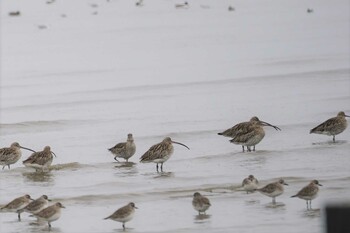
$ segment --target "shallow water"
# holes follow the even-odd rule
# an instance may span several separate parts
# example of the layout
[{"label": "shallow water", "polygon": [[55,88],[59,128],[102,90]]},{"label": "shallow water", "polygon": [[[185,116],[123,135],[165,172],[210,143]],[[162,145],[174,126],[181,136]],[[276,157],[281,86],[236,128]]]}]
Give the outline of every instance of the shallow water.
[{"label": "shallow water", "polygon": [[[286,0],[270,8],[258,1],[237,1],[237,11],[233,16],[226,11],[229,2],[195,1],[189,11],[176,11],[173,6],[176,1],[156,1],[139,9],[123,1],[98,1],[98,15],[92,15],[93,11],[85,1],[70,3],[82,11],[73,12],[66,1],[58,1],[51,6],[40,1],[29,3],[18,1],[2,1],[3,44],[0,119],[1,147],[9,146],[14,141],[35,150],[41,150],[48,144],[57,155],[49,172],[39,174],[18,162],[9,169],[0,170],[0,206],[26,193],[36,198],[45,193],[54,201],[60,201],[66,206],[60,219],[52,224],[51,232],[121,232],[122,228],[120,223],[102,219],[130,201],[135,202],[138,209],[133,220],[126,224],[128,232],[280,232],[290,228],[292,232],[323,232],[325,219],[324,207],[329,203],[350,202],[349,168],[350,133],[349,129],[336,137],[336,144],[328,136],[309,134],[311,128],[342,111],[349,113],[350,92],[348,35],[341,33],[349,29],[347,1],[339,1],[330,7],[328,1],[312,1],[316,12],[310,17],[303,11],[307,8]],[[282,131],[266,128],[266,137],[256,146],[257,152],[242,153],[241,146],[234,145],[217,133],[240,122],[249,120],[254,115],[265,121],[280,127]],[[191,150],[175,145],[174,155],[164,165],[164,173],[156,173],[155,164],[139,164],[139,159],[150,146],[161,141],[166,135],[189,146]],[[240,188],[243,178],[253,173],[263,185],[283,177],[288,184],[274,206],[271,199],[258,193],[247,194]],[[34,224],[35,220],[24,213],[19,223],[15,213],[0,213],[0,232],[47,232],[47,226]],[[134,134],[137,151],[128,163],[116,163],[107,149],[117,143],[125,140],[128,133]],[[312,179],[318,179],[322,185],[319,196],[312,202],[313,210],[307,210],[305,200],[289,198]],[[206,216],[198,216],[191,206],[192,194],[197,191],[208,197],[212,204]],[[261,28],[273,33],[262,33],[256,30],[247,31],[245,27],[258,22]],[[7,17],[8,11],[21,8],[23,15],[17,18]],[[48,30],[39,30],[36,24],[49,24]],[[285,36],[284,26],[288,26],[292,37]],[[285,16],[276,21],[271,12]],[[22,43],[19,37],[22,33],[28,39]],[[22,161],[30,155],[27,151],[23,151]],[[285,6],[295,11],[286,14]],[[320,28],[318,22],[327,22]]]}]

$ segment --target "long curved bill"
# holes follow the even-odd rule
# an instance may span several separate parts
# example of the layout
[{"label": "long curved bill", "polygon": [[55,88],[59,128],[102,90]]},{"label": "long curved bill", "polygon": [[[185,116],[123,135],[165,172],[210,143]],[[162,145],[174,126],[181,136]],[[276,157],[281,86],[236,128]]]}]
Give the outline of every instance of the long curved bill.
[{"label": "long curved bill", "polygon": [[275,126],[263,121],[259,121],[262,123],[264,124],[262,125],[269,126],[275,128],[275,130],[280,130],[281,132],[281,129],[279,127]]},{"label": "long curved bill", "polygon": [[33,150],[22,146],[20,146],[20,148],[30,151],[35,152],[33,153],[37,152]]},{"label": "long curved bill", "polygon": [[345,117],[350,117],[349,115],[345,115]]},{"label": "long curved bill", "polygon": [[57,157],[55,153],[52,151],[50,152],[56,157]]},{"label": "long curved bill", "polygon": [[191,149],[187,146],[181,143],[173,141],[170,142],[181,145],[185,147],[190,150]]}]

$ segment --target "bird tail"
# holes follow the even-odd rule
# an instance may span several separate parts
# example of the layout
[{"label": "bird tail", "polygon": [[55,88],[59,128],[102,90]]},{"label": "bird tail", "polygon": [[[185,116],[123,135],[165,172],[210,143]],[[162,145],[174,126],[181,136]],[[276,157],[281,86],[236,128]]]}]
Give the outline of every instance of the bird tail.
[{"label": "bird tail", "polygon": [[223,135],[223,133],[216,133],[219,135]]},{"label": "bird tail", "polygon": [[102,219],[105,220],[106,220],[110,218],[110,216],[107,217]]}]

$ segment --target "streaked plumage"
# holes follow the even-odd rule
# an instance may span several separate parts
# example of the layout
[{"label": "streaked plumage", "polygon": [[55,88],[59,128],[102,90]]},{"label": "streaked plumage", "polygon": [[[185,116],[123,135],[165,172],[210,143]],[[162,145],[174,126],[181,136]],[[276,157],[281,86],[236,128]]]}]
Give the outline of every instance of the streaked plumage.
[{"label": "streaked plumage", "polygon": [[59,219],[61,215],[61,208],[66,208],[59,202],[55,203],[55,204],[45,208],[39,212],[35,214],[31,215],[36,217],[40,220],[48,222],[49,230],[51,227],[51,222],[55,221]]},{"label": "streaked plumage", "polygon": [[35,152],[35,151],[25,147],[20,146],[18,142],[13,142],[10,147],[1,148],[0,151],[0,165],[4,166],[3,167],[2,169],[4,169],[7,165],[10,170],[10,165],[14,164],[15,163],[20,159],[22,154],[20,148],[25,149],[30,151]]},{"label": "streaked plumage", "polygon": [[347,122],[346,117],[350,117],[350,116],[347,115],[342,111],[338,113],[336,117],[331,118],[327,120],[321,124],[310,130],[310,134],[314,133],[317,134],[321,134],[331,136],[333,136],[333,142],[335,142],[335,135],[337,135],[343,132],[347,127]]},{"label": "streaked plumage", "polygon": [[126,160],[127,163],[128,161],[128,159],[135,154],[136,150],[136,146],[134,142],[133,136],[132,134],[128,134],[127,141],[125,142],[119,143],[117,144],[113,147],[109,149],[108,149],[111,153],[115,155],[114,159],[118,162],[117,158],[122,158]]},{"label": "streaked plumage", "polygon": [[223,136],[233,138],[229,141],[235,144],[242,145],[242,149],[244,153],[244,146],[248,147],[247,148],[247,151],[251,152],[251,146],[253,146],[253,151],[255,151],[255,145],[259,143],[264,137],[265,136],[265,132],[263,128],[263,126],[269,126],[274,128],[277,130],[281,130],[281,129],[266,122],[259,120],[259,118],[255,116],[251,118],[249,122],[244,122],[237,124],[231,128],[226,130],[221,133],[217,134]]},{"label": "streaked plumage", "polygon": [[125,229],[125,223],[129,221],[133,218],[135,211],[137,208],[133,202],[131,202],[125,206],[122,207],[117,210],[111,215],[103,219],[110,219],[115,221],[122,222],[124,231]]},{"label": "streaked plumage", "polygon": [[316,198],[319,190],[318,186],[323,186],[317,181],[319,180],[312,180],[308,185],[304,187],[295,195],[291,196],[292,197],[297,197],[301,199],[306,200],[307,208],[307,209],[311,209],[311,201]]},{"label": "streaked plumage", "polygon": [[148,163],[152,162],[157,164],[156,167],[158,173],[158,165],[160,162],[161,166],[161,170],[163,173],[163,163],[167,161],[171,156],[173,153],[174,149],[172,143],[178,144],[183,146],[188,149],[190,148],[181,143],[173,141],[170,137],[166,137],[162,142],[152,146],[147,152],[141,156],[140,161],[142,163]]},{"label": "streaked plumage", "polygon": [[53,155],[55,155],[56,156],[54,152],[52,151],[51,150],[50,146],[45,146],[43,151],[33,153],[29,158],[23,161],[23,164],[27,167],[32,167],[36,169],[37,170],[44,170],[48,168],[52,163],[53,159]]},{"label": "streaked plumage", "polygon": [[19,210],[25,207],[33,200],[30,196],[31,195],[26,194],[26,195],[19,197],[13,200],[4,206],[0,208],[1,210],[9,212],[14,212],[18,213],[18,220],[20,221],[21,219]]},{"label": "streaked plumage", "polygon": [[281,179],[277,182],[271,183],[262,188],[256,190],[258,191],[262,194],[263,194],[269,197],[272,197],[272,203],[276,203],[275,198],[276,197],[284,193],[284,189],[283,185],[287,185],[289,184],[285,183],[283,179]]},{"label": "streaked plumage", "polygon": [[37,199],[36,199],[30,203],[25,207],[19,210],[20,213],[25,212],[32,213],[30,214],[35,214],[39,212],[45,208],[48,207],[49,203],[49,200],[47,195],[42,195],[42,196]]},{"label": "streaked plumage", "polygon": [[198,192],[195,192],[193,196],[192,204],[194,209],[200,214],[203,213],[205,214],[205,212],[211,205],[209,199],[207,197],[203,196]]},{"label": "streaked plumage", "polygon": [[258,187],[258,183],[259,183],[257,179],[252,175],[249,175],[248,177],[243,180],[242,185],[243,189],[247,192],[247,194],[250,192],[254,192]]}]

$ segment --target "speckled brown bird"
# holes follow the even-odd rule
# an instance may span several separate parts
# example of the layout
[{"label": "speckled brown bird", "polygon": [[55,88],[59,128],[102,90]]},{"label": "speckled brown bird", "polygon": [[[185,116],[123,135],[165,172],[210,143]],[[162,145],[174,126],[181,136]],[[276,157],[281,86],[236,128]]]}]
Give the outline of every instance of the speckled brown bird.
[{"label": "speckled brown bird", "polygon": [[282,179],[279,180],[279,181],[272,183],[269,184],[263,187],[264,188],[257,189],[257,191],[264,195],[269,196],[267,197],[272,197],[272,203],[274,204],[276,203],[275,198],[280,195],[283,194],[284,190],[284,186],[282,185],[289,185]]},{"label": "speckled brown bird", "polygon": [[333,142],[335,142],[335,135],[337,135],[343,132],[347,127],[347,122],[346,117],[350,117],[349,115],[347,115],[342,111],[338,113],[336,117],[331,118],[327,120],[321,124],[310,130],[310,134],[314,133],[317,134],[321,134],[331,136],[333,136]]},{"label": "speckled brown bird", "polygon": [[198,211],[199,215],[202,213],[206,214],[206,210],[208,210],[211,205],[209,199],[207,197],[203,196],[198,192],[195,192],[193,196],[192,205],[195,210]]},{"label": "speckled brown bird", "polygon": [[52,151],[51,150],[50,146],[45,146],[43,151],[33,153],[29,158],[23,161],[23,164],[27,167],[31,167],[36,169],[37,171],[40,170],[44,171],[44,170],[49,168],[52,163],[53,159],[53,155],[55,155],[56,156],[54,152]]},{"label": "speckled brown bird", "polygon": [[307,209],[311,209],[311,201],[316,198],[319,190],[319,187],[317,186],[322,186],[319,182],[318,180],[312,180],[308,185],[304,187],[295,195],[291,196],[292,197],[297,197],[301,199],[306,200],[307,208]]},{"label": "speckled brown bird", "polygon": [[20,149],[23,149],[35,152],[34,150],[24,147],[20,146],[21,145],[17,142],[13,142],[10,147],[1,148],[0,151],[0,165],[4,166],[3,167],[2,169],[4,169],[7,165],[10,170],[10,165],[14,164],[15,163],[21,158],[22,154]]},{"label": "speckled brown bird", "polygon": [[114,159],[118,162],[117,158],[122,158],[126,160],[127,163],[128,161],[128,159],[134,155],[136,151],[136,146],[134,142],[133,136],[132,134],[128,134],[126,142],[119,143],[117,144],[113,147],[109,149],[108,149],[111,153],[115,155]]},{"label": "speckled brown bird", "polygon": [[9,212],[16,212],[18,215],[18,220],[21,221],[21,218],[19,210],[25,207],[33,200],[30,196],[31,195],[26,194],[26,195],[16,198],[4,206],[0,208],[1,210]]},{"label": "speckled brown bird", "polygon": [[129,221],[133,218],[135,211],[137,208],[133,202],[131,202],[126,205],[122,207],[117,210],[111,215],[103,219],[110,219],[115,221],[122,222],[123,229],[125,230],[125,223]]}]

